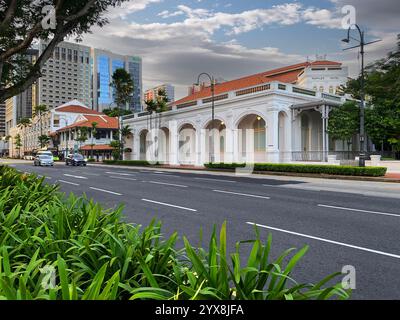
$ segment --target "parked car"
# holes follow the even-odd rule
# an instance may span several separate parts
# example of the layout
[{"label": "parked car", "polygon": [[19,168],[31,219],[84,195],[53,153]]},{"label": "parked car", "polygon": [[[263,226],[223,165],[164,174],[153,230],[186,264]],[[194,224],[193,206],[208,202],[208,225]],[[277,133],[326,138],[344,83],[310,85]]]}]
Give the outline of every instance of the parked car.
[{"label": "parked car", "polygon": [[26,155],[22,158],[25,160],[33,160],[36,158],[32,155]]},{"label": "parked car", "polygon": [[86,166],[87,162],[84,157],[80,154],[71,154],[67,156],[65,161],[67,166],[70,165],[74,166],[78,166],[83,165],[81,166]]},{"label": "parked car", "polygon": [[53,157],[49,155],[41,154],[37,156],[36,156],[34,160],[34,166],[54,166],[54,164]]}]

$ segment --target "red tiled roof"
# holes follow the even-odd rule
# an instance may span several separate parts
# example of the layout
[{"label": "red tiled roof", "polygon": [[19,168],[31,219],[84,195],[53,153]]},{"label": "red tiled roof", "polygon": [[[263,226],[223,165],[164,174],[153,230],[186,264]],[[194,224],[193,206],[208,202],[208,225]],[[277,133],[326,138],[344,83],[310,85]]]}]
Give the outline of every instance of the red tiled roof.
[{"label": "red tiled roof", "polygon": [[76,105],[70,105],[62,107],[62,106],[55,109],[57,111],[62,112],[66,112],[84,114],[89,114],[102,115],[102,113],[91,109]]},{"label": "red tiled roof", "polygon": [[[315,61],[313,62],[306,62],[288,66],[241,78],[221,83],[215,85],[215,95],[219,95],[227,92],[241,89],[275,81],[290,83],[295,83],[298,79],[299,74],[307,67],[312,66],[325,66],[329,65],[334,66],[340,66],[341,63],[330,61]],[[206,98],[211,96],[211,87],[206,87],[200,91],[174,102],[173,105],[177,105],[194,100]]]},{"label": "red tiled roof", "polygon": [[84,115],[85,119],[72,124],[66,127],[60,128],[62,129],[57,130],[57,132],[65,131],[71,128],[92,127],[92,123],[95,122],[97,123],[97,128],[100,129],[118,129],[118,119],[113,117],[109,117],[105,115]]},{"label": "red tiled roof", "polygon": [[[110,151],[114,150],[114,148],[108,145],[94,145],[93,148],[93,150],[100,151]],[[82,151],[88,151],[92,150],[92,146],[90,145],[86,145],[82,147],[79,149]]]}]

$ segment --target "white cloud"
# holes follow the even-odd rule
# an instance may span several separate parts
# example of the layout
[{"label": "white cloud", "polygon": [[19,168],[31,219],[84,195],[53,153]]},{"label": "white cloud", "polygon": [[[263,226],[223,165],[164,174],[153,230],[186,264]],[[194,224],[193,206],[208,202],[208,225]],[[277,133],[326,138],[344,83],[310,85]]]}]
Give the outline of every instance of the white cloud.
[{"label": "white cloud", "polygon": [[135,1],[131,1],[123,2],[120,6],[113,8],[110,9],[108,15],[107,15],[109,19],[122,18],[124,18],[129,15],[136,12],[146,9],[148,5],[152,4],[153,3],[159,3],[163,1],[164,0],[133,0]]}]

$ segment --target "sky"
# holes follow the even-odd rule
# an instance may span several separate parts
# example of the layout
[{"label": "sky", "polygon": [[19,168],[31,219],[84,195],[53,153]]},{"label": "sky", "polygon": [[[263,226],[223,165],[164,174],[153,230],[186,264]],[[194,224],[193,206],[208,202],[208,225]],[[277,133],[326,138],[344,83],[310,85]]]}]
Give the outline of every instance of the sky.
[{"label": "sky", "polygon": [[[132,0],[122,4],[122,7],[109,9],[107,16],[110,23],[102,28],[94,27],[91,34],[84,36],[83,44],[112,51],[116,53],[141,56],[143,60],[143,78],[144,90],[163,83],[170,83],[175,86],[177,99],[186,95],[188,86],[197,81],[197,76],[203,72],[207,72],[218,78],[229,80],[283,66],[316,59],[316,55],[323,56],[327,59],[342,62],[349,67],[351,77],[358,74],[360,64],[358,50],[342,51],[347,45],[340,41],[348,35],[342,24],[343,17],[342,8],[346,5],[354,5],[356,21],[365,31],[367,40],[383,39],[378,43],[366,47],[366,58],[367,62],[381,58],[390,51],[396,48],[396,37],[400,32],[400,9],[399,0],[302,0],[296,1],[266,0]],[[353,37],[358,38],[358,34],[352,30]]]}]

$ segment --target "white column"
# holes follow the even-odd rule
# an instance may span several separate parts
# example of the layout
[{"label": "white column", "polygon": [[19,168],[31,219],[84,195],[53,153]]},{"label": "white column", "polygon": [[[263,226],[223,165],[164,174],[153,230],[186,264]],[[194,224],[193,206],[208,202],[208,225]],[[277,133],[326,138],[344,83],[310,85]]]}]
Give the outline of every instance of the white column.
[{"label": "white column", "polygon": [[205,165],[204,164],[209,162],[209,158],[207,154],[206,145],[207,133],[207,129],[201,129],[200,132],[200,143],[201,161],[201,165]]},{"label": "white column", "polygon": [[279,111],[274,110],[268,112],[267,115],[266,141],[267,147],[267,162],[275,163],[279,162]]},{"label": "white column", "polygon": [[226,128],[225,131],[225,147],[224,162],[227,163],[232,163],[234,158],[234,147],[233,142],[234,144],[234,139],[233,134],[234,136],[234,131],[231,129],[230,128]]},{"label": "white column", "polygon": [[133,139],[133,149],[132,147],[133,155],[133,160],[140,160],[140,135],[137,133],[135,133]]},{"label": "white column", "polygon": [[170,121],[170,164],[173,165],[179,165],[178,159],[179,147],[179,138],[177,125],[176,121]]},{"label": "white column", "polygon": [[233,162],[238,163],[239,161],[239,146],[240,142],[239,137],[240,130],[236,128],[235,127],[232,131],[232,139],[233,157]]},{"label": "white column", "polygon": [[195,165],[198,166],[203,166],[202,157],[202,148],[201,144],[202,134],[202,130],[201,129],[197,129],[195,133],[196,144],[195,148],[196,154],[196,158]]}]

